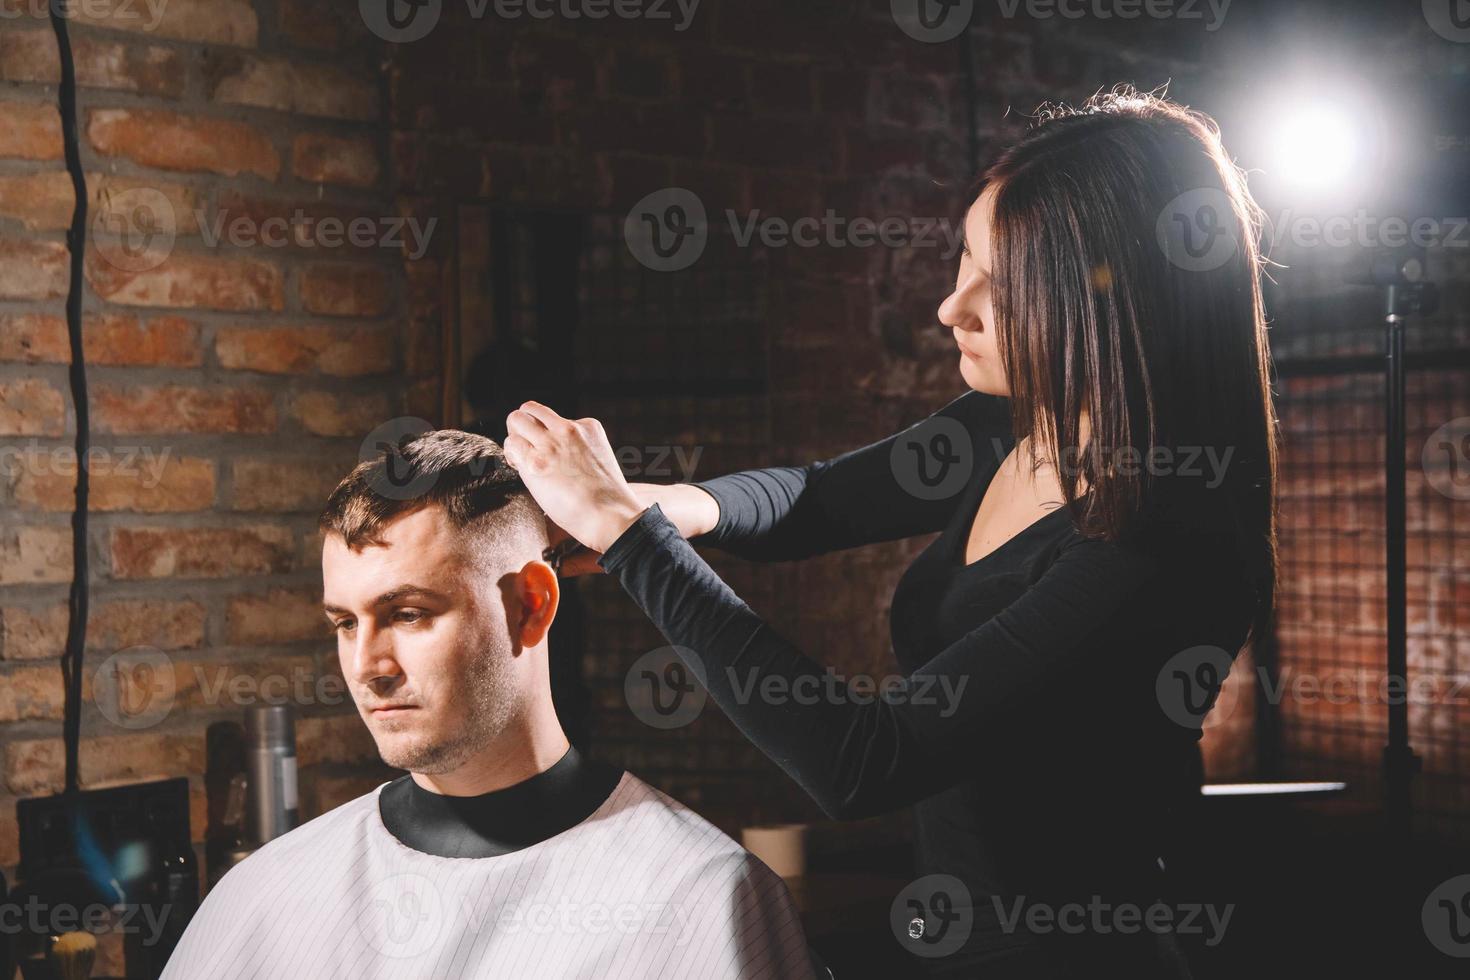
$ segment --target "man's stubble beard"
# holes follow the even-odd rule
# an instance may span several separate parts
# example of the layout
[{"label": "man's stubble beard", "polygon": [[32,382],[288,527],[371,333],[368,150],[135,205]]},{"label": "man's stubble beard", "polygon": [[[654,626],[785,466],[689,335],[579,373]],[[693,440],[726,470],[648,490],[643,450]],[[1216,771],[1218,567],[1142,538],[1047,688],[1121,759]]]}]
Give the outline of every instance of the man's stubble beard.
[{"label": "man's stubble beard", "polygon": [[391,767],[429,775],[443,774],[457,770],[501,736],[517,713],[522,699],[517,683],[510,651],[496,651],[490,643],[482,643],[477,646],[481,652],[468,662],[466,671],[457,684],[445,687],[456,701],[462,700],[468,705],[460,724],[438,741],[431,735],[417,736],[407,741],[401,741],[379,750],[384,762]]}]

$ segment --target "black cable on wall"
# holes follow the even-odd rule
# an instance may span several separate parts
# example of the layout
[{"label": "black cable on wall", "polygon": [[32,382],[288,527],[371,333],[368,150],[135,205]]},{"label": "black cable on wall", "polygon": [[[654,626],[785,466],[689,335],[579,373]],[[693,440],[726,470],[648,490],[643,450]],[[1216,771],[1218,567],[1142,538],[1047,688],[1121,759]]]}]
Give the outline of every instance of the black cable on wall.
[{"label": "black cable on wall", "polygon": [[76,417],[75,447],[77,462],[75,505],[72,517],[73,543],[73,574],[69,598],[69,619],[66,646],[61,661],[65,690],[64,712],[65,790],[69,795],[79,788],[78,758],[82,694],[82,672],[88,611],[88,582],[89,414],[81,319],[88,198],[81,162],[78,136],[75,68],[62,4],[50,4],[50,19],[57,41],[61,73],[58,98],[66,168],[72,180],[75,202],[67,238],[70,255],[70,278],[65,310],[71,351],[69,379]]}]

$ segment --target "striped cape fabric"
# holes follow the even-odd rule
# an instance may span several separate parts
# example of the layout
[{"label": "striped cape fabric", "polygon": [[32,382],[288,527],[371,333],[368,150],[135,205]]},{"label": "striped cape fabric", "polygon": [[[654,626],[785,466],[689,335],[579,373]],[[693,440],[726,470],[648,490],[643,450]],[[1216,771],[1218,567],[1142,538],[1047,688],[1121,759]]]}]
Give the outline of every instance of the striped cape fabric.
[{"label": "striped cape fabric", "polygon": [[753,854],[687,807],[626,771],[607,800],[580,825],[526,848],[490,858],[444,858],[412,849],[390,834],[378,814],[379,787],[266,844],[219,879],[191,921],[162,974],[162,980],[320,980],[324,978],[583,978],[601,980],[716,978],[806,980],[815,976],[798,914],[785,883]]}]

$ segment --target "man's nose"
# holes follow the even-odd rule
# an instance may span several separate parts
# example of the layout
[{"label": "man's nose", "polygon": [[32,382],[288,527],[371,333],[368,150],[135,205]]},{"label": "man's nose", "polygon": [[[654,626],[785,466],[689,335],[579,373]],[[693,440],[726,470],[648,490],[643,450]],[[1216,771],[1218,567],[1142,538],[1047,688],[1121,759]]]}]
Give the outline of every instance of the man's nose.
[{"label": "man's nose", "polygon": [[388,630],[378,630],[369,625],[359,627],[353,640],[350,663],[351,679],[360,684],[369,684],[380,678],[400,673],[392,643],[392,632]]}]

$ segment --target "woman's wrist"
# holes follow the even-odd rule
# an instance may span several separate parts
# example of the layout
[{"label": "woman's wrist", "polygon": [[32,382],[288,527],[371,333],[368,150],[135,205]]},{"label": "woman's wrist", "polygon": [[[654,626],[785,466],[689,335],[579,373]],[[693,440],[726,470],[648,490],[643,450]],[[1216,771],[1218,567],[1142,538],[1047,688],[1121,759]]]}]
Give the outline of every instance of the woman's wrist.
[{"label": "woman's wrist", "polygon": [[645,507],[657,502],[664,514],[679,530],[682,537],[689,539],[712,531],[718,523],[720,514],[718,502],[712,495],[698,487],[687,484],[668,484],[632,483],[631,488]]}]

